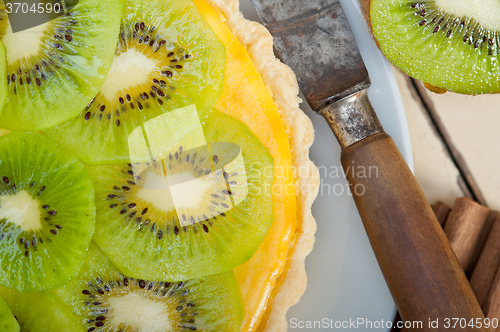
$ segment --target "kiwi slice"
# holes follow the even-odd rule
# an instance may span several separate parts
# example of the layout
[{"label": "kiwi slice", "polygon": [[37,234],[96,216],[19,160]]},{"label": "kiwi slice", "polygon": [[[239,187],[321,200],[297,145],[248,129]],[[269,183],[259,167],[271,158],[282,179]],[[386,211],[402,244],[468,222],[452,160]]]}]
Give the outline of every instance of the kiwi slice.
[{"label": "kiwi slice", "polygon": [[[146,164],[128,164],[87,167],[96,186],[97,214],[95,240],[122,273],[137,278],[155,280],[185,280],[207,275],[227,272],[250,258],[263,239],[273,220],[271,187],[273,179],[273,158],[246,126],[228,116],[213,110],[204,120],[201,129],[207,144],[202,146],[194,131],[186,131],[185,126],[174,127],[166,136],[156,123],[148,132],[147,139],[153,159]],[[163,137],[174,137],[176,132],[178,141],[169,141],[170,148],[161,153],[157,143]],[[171,121],[172,125],[178,125],[178,121]]]},{"label": "kiwi slice", "polygon": [[184,331],[200,331],[229,332],[239,331],[243,316],[241,294],[232,272],[226,274],[179,282],[153,281],[135,279],[122,275],[95,245],[91,245],[85,264],[77,278],[55,292],[69,306],[78,317],[85,331],[130,331],[143,332]]},{"label": "kiwi slice", "polygon": [[14,33],[9,25],[2,39],[7,51],[7,78],[9,97],[0,121],[5,129],[39,130],[54,126],[78,115],[97,93],[101,87],[114,57],[120,20],[123,12],[123,2],[119,0],[80,0],[78,4],[69,12],[45,24],[26,30]]},{"label": "kiwi slice", "polygon": [[222,91],[225,63],[225,49],[191,0],[128,0],[126,7],[126,12],[121,24],[120,36],[115,59],[103,87],[96,97],[78,117],[47,132],[48,136],[69,147],[87,164],[99,164],[126,163],[129,159],[128,136],[145,122],[166,112],[193,104],[202,113],[206,113],[216,102]]},{"label": "kiwi slice", "polygon": [[64,149],[37,133],[11,133],[0,137],[0,262],[2,267],[0,271],[0,284],[23,291],[34,291],[55,288],[67,282],[76,276],[83,261],[94,230],[95,214],[94,187],[82,163]]},{"label": "kiwi slice", "polygon": [[3,298],[0,297],[0,331],[7,332],[19,332],[20,328],[18,323],[16,319],[13,315],[11,311],[3,299]]},{"label": "kiwi slice", "polygon": [[440,0],[371,0],[370,15],[373,32],[382,52],[393,64],[406,73],[435,87],[465,94],[500,93],[500,6],[497,0],[482,1],[480,6],[470,1]]},{"label": "kiwi slice", "polygon": [[19,325],[17,330],[29,332],[83,332],[82,326],[80,325],[77,317],[72,313],[70,308],[59,298],[55,294],[40,292],[29,292],[23,293],[15,290],[0,286],[0,295],[4,297],[5,301],[15,317]]}]

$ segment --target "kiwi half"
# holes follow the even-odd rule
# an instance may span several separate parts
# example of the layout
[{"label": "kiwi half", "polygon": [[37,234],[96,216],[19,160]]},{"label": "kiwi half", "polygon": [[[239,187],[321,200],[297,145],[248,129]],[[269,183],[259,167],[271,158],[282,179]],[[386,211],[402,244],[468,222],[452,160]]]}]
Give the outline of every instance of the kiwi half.
[{"label": "kiwi half", "polygon": [[373,32],[382,52],[393,64],[406,73],[435,87],[465,94],[500,93],[500,3],[496,0],[482,1],[480,6],[470,1],[440,0],[371,0],[370,15]]},{"label": "kiwi half", "polygon": [[64,302],[54,294],[41,292],[21,292],[1,286],[0,287],[0,294],[4,299],[18,323],[18,330],[28,332],[82,332],[84,331],[79,323],[78,319]]},{"label": "kiwi half", "polygon": [[78,4],[68,13],[40,26],[14,33],[9,25],[2,39],[7,51],[7,78],[9,98],[2,115],[0,122],[5,129],[40,130],[53,126],[77,116],[99,91],[103,83],[114,56],[118,36],[119,24],[123,11],[123,2],[119,0],[80,0]]},{"label": "kiwi half", "polygon": [[2,267],[0,271],[0,284],[23,291],[34,291],[55,288],[67,282],[77,275],[84,258],[94,230],[95,214],[94,187],[82,163],[64,149],[37,133],[11,133],[0,137],[0,262]]},{"label": "kiwi half", "polygon": [[0,331],[5,332],[19,332],[20,328],[18,323],[16,319],[13,315],[11,311],[3,299],[3,298],[0,297]]},{"label": "kiwi half", "polygon": [[130,158],[128,140],[130,134],[145,122],[169,111],[193,104],[204,115],[216,102],[222,91],[225,63],[225,49],[195,6],[191,0],[128,0],[126,7],[126,12],[121,24],[120,35],[116,56],[104,85],[95,98],[79,116],[64,124],[46,132],[48,136],[69,147],[87,164],[99,164],[128,163]]},{"label": "kiwi half", "polygon": [[[272,202],[273,158],[246,126],[228,116],[213,110],[203,121],[202,128],[207,144],[199,146],[199,141],[191,132],[185,137],[171,143],[171,148],[155,156],[150,163],[87,167],[96,186],[97,221],[94,239],[121,272],[130,277],[153,280],[185,280],[229,271],[250,258],[261,242],[272,222]],[[183,132],[185,126],[179,126],[171,131]],[[151,131],[161,137],[175,136],[173,134],[166,136],[157,131]],[[155,137],[147,141],[155,142]]]},{"label": "kiwi half", "polygon": [[179,282],[151,281],[130,278],[121,274],[95,245],[91,245],[87,258],[80,274],[76,279],[56,291],[57,295],[69,306],[78,317],[85,331],[133,331],[137,332],[190,331],[235,332],[240,330],[243,315],[241,295],[236,281],[232,273]]}]

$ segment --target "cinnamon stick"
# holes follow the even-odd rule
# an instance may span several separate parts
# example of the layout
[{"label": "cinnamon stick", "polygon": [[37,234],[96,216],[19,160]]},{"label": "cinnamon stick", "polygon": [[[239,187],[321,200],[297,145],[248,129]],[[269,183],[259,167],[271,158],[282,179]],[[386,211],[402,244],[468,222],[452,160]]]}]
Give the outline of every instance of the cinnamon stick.
[{"label": "cinnamon stick", "polygon": [[439,223],[443,228],[444,226],[447,218],[451,210],[451,208],[447,205],[441,202],[439,202],[431,206],[438,220]]},{"label": "cinnamon stick", "polygon": [[446,221],[444,230],[457,257],[467,276],[471,274],[473,266],[471,264],[474,252],[480,238],[481,233],[487,220],[489,209],[466,197],[456,199],[454,206]]},{"label": "cinnamon stick", "polygon": [[500,265],[500,217],[497,217],[494,222],[477,264],[472,274],[470,281],[471,286],[481,307],[484,307],[489,291],[494,281],[497,270]]},{"label": "cinnamon stick", "polygon": [[500,217],[500,211],[490,210],[488,217],[488,220],[492,222],[492,225],[494,221],[499,217]]},{"label": "cinnamon stick", "polygon": [[477,263],[482,252],[489,235],[492,229],[494,223],[497,217],[500,217],[500,212],[496,211],[490,210],[486,221],[481,232],[478,242],[476,246],[470,262],[472,269],[474,269]]},{"label": "cinnamon stick", "polygon": [[[496,274],[485,301],[483,310],[485,317],[491,320],[494,318],[500,319],[500,273],[498,268]],[[492,328],[491,331],[500,331],[500,327],[496,329]]]}]

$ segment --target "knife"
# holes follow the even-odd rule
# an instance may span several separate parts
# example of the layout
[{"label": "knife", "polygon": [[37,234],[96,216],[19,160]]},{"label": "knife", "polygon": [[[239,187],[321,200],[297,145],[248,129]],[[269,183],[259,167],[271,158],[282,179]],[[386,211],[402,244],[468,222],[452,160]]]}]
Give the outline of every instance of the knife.
[{"label": "knife", "polygon": [[[422,321],[424,326],[418,331],[447,331],[447,320],[453,324],[453,319],[466,320],[467,326],[460,325],[460,331],[488,331],[483,324],[484,316],[464,273],[440,225],[414,177],[392,139],[384,130],[368,98],[367,91],[370,85],[370,79],[340,4],[339,0],[251,0],[264,24],[273,36],[275,48],[284,63],[290,66],[296,75],[301,89],[312,109],[325,118],[342,147],[341,161],[358,210],[377,260],[402,319],[409,322]],[[367,172],[353,172],[352,169],[374,169],[378,170],[376,176],[366,177]]]}]

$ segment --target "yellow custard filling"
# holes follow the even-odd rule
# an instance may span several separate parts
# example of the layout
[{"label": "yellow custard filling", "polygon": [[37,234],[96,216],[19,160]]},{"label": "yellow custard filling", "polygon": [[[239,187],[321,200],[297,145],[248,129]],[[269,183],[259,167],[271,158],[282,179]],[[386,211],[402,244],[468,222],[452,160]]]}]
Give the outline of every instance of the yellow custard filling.
[{"label": "yellow custard filling", "polygon": [[290,248],[294,242],[294,236],[297,224],[297,216],[296,195],[293,175],[291,171],[292,159],[288,135],[273,98],[254,65],[246,49],[226,25],[226,20],[222,13],[211,6],[204,0],[194,0],[196,5],[226,48],[227,53],[225,78],[223,92],[215,107],[219,111],[233,117],[246,125],[274,157],[273,209],[273,223],[265,239],[249,261],[237,267],[235,271],[242,292],[246,314],[241,331],[256,331],[266,311],[266,307],[279,276],[284,270]]}]

